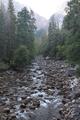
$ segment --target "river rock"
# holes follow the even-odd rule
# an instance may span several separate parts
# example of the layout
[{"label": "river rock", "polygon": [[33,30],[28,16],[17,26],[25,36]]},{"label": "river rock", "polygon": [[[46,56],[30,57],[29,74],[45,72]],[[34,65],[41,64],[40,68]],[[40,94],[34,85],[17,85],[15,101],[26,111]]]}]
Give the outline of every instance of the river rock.
[{"label": "river rock", "polygon": [[30,104],[29,109],[34,110],[36,109],[36,106],[34,106],[31,105]]},{"label": "river rock", "polygon": [[26,98],[28,99],[24,100],[24,104],[26,105],[32,101],[32,98]]},{"label": "river rock", "polygon": [[40,105],[40,101],[38,100],[33,100],[32,105],[36,107],[39,107]]},{"label": "river rock", "polygon": [[4,108],[3,112],[9,114],[10,112],[10,108]]},{"label": "river rock", "polygon": [[25,109],[26,107],[26,105],[25,104],[22,104],[21,103],[20,108]]},{"label": "river rock", "polygon": [[16,114],[14,113],[10,115],[10,118],[11,120],[16,119]]},{"label": "river rock", "polygon": [[40,94],[37,96],[42,97],[43,97],[43,94]]},{"label": "river rock", "polygon": [[77,92],[74,97],[74,99],[80,98],[80,92]]},{"label": "river rock", "polygon": [[26,99],[26,96],[21,96],[22,100]]}]

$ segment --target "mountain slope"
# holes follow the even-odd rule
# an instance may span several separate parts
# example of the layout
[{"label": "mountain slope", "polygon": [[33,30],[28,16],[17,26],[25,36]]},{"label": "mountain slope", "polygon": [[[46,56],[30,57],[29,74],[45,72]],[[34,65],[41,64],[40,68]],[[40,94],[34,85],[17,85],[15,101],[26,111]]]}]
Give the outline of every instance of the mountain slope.
[{"label": "mountain slope", "polygon": [[60,13],[56,13],[54,14],[50,17],[49,22],[53,17],[56,22],[56,24],[57,22],[60,28],[61,28],[63,23],[64,17],[64,15]]},{"label": "mountain slope", "polygon": [[36,13],[35,12],[35,16],[37,28],[38,30],[43,29],[47,29],[48,27],[48,20],[45,18],[41,16]]}]

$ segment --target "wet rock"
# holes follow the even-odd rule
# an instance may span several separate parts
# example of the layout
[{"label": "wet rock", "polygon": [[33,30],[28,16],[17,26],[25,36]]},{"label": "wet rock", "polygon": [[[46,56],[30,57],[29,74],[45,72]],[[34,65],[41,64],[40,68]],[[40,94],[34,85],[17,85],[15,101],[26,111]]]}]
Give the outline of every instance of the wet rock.
[{"label": "wet rock", "polygon": [[10,108],[4,108],[3,112],[9,114],[10,112]]},{"label": "wet rock", "polygon": [[20,108],[25,109],[26,107],[26,105],[25,104],[22,104],[21,103]]},{"label": "wet rock", "polygon": [[26,105],[32,101],[32,98],[27,98],[24,102],[25,106]]},{"label": "wet rock", "polygon": [[16,119],[16,114],[14,113],[10,115],[10,118],[11,120]]},{"label": "wet rock", "polygon": [[43,94],[40,94],[37,96],[42,97],[43,97]]},{"label": "wet rock", "polygon": [[39,107],[40,105],[40,101],[38,100],[33,100],[33,101],[32,105],[36,107]]},{"label": "wet rock", "polygon": [[70,69],[65,73],[70,77],[71,77],[75,75],[75,70],[74,69]]},{"label": "wet rock", "polygon": [[34,110],[36,109],[36,106],[34,106],[31,105],[30,104],[29,109]]},{"label": "wet rock", "polygon": [[48,95],[53,95],[53,90],[52,89],[48,89],[47,93],[48,91]]},{"label": "wet rock", "polygon": [[62,101],[63,104],[66,104],[66,100],[64,98]]},{"label": "wet rock", "polygon": [[80,98],[80,92],[77,92],[74,97],[74,99]]},{"label": "wet rock", "polygon": [[37,89],[37,86],[33,86],[32,89],[32,90]]},{"label": "wet rock", "polygon": [[59,111],[59,114],[62,115],[63,115],[63,111],[62,107]]},{"label": "wet rock", "polygon": [[33,112],[27,112],[27,113],[30,118],[31,119],[35,120],[36,114]]},{"label": "wet rock", "polygon": [[39,76],[35,79],[39,79],[37,80],[41,79],[41,76]]},{"label": "wet rock", "polygon": [[47,86],[46,86],[42,88],[44,89],[42,90],[47,90]]},{"label": "wet rock", "polygon": [[42,86],[41,85],[38,89],[40,92],[42,90]]},{"label": "wet rock", "polygon": [[21,96],[22,100],[26,99],[26,96]]}]

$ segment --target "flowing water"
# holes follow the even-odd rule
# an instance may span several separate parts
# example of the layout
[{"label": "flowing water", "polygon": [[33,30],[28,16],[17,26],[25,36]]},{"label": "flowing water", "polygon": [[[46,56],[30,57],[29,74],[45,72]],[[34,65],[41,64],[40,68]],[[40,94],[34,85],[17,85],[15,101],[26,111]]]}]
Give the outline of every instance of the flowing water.
[{"label": "flowing water", "polygon": [[[32,68],[30,69],[31,73],[31,77],[33,81],[33,83],[31,84],[32,85],[26,88],[24,86],[20,89],[18,88],[20,93],[20,91],[22,91],[29,90],[27,91],[32,91],[32,92],[29,97],[31,98],[38,99],[40,101],[40,105],[39,110],[42,106],[43,110],[44,108],[46,109],[50,109],[48,108],[51,103],[53,105],[53,109],[57,109],[58,107],[62,105],[62,96],[60,96],[58,95],[58,91],[55,87],[55,91],[54,89],[48,89],[54,94],[50,95],[49,95],[44,91],[43,86],[46,86],[46,79],[44,74],[43,71],[38,64],[34,62],[32,65]],[[18,119],[23,118],[26,120],[30,117],[28,116],[26,111],[25,110],[22,114],[20,110],[20,105],[16,105],[16,111],[17,117]],[[18,97],[17,100],[20,101],[21,101],[21,97]],[[38,109],[37,107],[36,110]]]},{"label": "flowing water", "polygon": [[[4,107],[9,107],[10,111],[10,113],[14,113],[16,116],[16,120],[52,120],[53,116],[57,119],[59,118],[60,120],[60,116],[59,111],[61,107],[62,109],[63,103],[62,104],[63,95],[59,94],[60,92],[60,91],[56,86],[56,85],[50,88],[47,88],[46,86],[47,78],[45,74],[47,71],[43,68],[40,65],[37,61],[36,62],[35,60],[29,68],[30,74],[29,72],[30,78],[30,80],[31,84],[29,85],[30,86],[26,85],[26,81],[27,83],[26,79],[23,81],[22,81],[19,79],[15,80],[17,81],[17,85],[16,83],[11,87],[7,90],[9,88],[5,89],[10,93],[8,93],[2,96],[0,96],[0,105],[4,104],[6,106]],[[72,77],[72,81],[70,78],[69,82],[69,86],[72,90],[72,92],[73,92],[75,87],[78,83],[78,79],[76,77]],[[62,68],[65,66],[61,66],[61,70],[60,68],[59,72],[65,72],[66,70]],[[43,63],[46,67],[46,63],[44,60]],[[55,62],[53,65],[54,67],[55,68]],[[54,74],[56,74],[58,73],[55,73],[55,69],[54,70]],[[25,79],[27,75],[25,75],[24,77]],[[6,82],[6,86],[8,86],[9,82],[8,85]],[[50,68],[52,67],[50,64]],[[13,82],[9,83],[12,84],[12,83]],[[25,82],[24,83],[24,84],[21,83]],[[75,93],[71,93],[73,94]]]}]

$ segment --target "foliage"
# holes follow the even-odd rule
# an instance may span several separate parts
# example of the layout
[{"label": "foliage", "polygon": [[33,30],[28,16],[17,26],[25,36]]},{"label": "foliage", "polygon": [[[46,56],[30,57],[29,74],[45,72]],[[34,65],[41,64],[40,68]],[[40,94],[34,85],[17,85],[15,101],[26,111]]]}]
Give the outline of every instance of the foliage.
[{"label": "foliage", "polygon": [[1,4],[0,9],[0,59],[3,59],[5,55],[5,51],[4,53],[5,47],[5,22],[4,13],[5,9],[3,3],[1,2],[0,6]]},{"label": "foliage", "polygon": [[80,1],[78,0],[70,0],[72,1],[68,2],[67,9],[67,15],[65,17],[63,26],[65,30],[66,29],[67,32],[68,30],[68,34],[69,34],[66,40],[65,49],[65,53],[67,57],[68,60],[77,64],[80,64]]},{"label": "foliage", "polygon": [[[27,48],[27,56],[28,54],[28,50],[29,52],[29,58],[32,59],[34,55],[34,33],[36,28],[35,23],[34,14],[32,10],[30,12],[25,6],[16,16],[13,2],[13,0],[8,0],[8,7],[9,8],[5,9],[4,4],[1,0],[0,3],[0,60],[4,61],[8,63],[10,66],[13,63],[14,59],[13,60],[14,56],[15,49],[17,52],[19,48],[19,52],[21,48],[22,49],[20,46],[25,45]],[[18,58],[20,54],[21,53],[15,53],[16,54],[18,55],[15,55],[16,57],[16,61],[15,59],[16,65],[17,63],[18,65],[17,60],[20,62],[18,59]],[[24,64],[21,61],[22,65]],[[21,57],[23,57],[22,55]],[[28,64],[28,61],[27,62]]]},{"label": "foliage", "polygon": [[39,48],[39,54],[43,54],[43,56],[46,56],[46,51],[48,44],[48,36],[46,34],[42,39],[41,44]]},{"label": "foliage", "polygon": [[35,56],[39,54],[41,42],[43,41],[40,40],[35,38],[34,44],[35,46]]},{"label": "foliage", "polygon": [[[40,31],[41,31],[40,29],[37,33],[36,37],[35,38],[35,55],[43,54],[43,56],[47,47],[48,40],[46,39],[48,39],[47,32],[44,30],[43,29],[41,33]],[[38,36],[39,35],[41,36]]]},{"label": "foliage", "polygon": [[36,28],[35,26],[35,22],[34,15],[32,11],[29,12],[27,9],[27,8],[24,7],[19,13],[18,11],[17,20],[17,47],[21,45],[26,45],[30,52],[31,59],[33,57],[34,53],[34,32]]},{"label": "foliage", "polygon": [[0,70],[7,70],[9,68],[8,64],[3,63],[5,62],[0,61]]},{"label": "foliage", "polygon": [[76,43],[73,43],[69,45],[68,44],[68,48],[66,48],[66,55],[68,59],[69,60],[74,63],[79,64],[80,63],[80,42],[78,43],[79,42],[74,42]]},{"label": "foliage", "polygon": [[16,50],[14,54],[13,65],[17,67],[23,67],[28,64],[29,64],[30,60],[29,51],[26,46],[21,46],[17,49]]},{"label": "foliage", "polygon": [[23,8],[19,13],[18,11],[17,20],[17,39],[19,43],[18,45],[24,44],[22,45],[27,45],[28,48],[32,47],[33,42],[34,38],[35,23],[35,19],[33,19],[30,12],[25,8]]},{"label": "foliage", "polygon": [[52,16],[49,24],[48,35],[48,41],[47,48],[45,52],[46,57],[47,55],[53,58],[62,59],[64,58],[63,50],[64,46],[64,44],[66,33],[65,31],[60,29],[58,25],[59,25],[55,20],[54,15],[53,18]]},{"label": "foliage", "polygon": [[76,71],[77,76],[80,76],[80,66],[79,66]]},{"label": "foliage", "polygon": [[7,17],[8,20],[8,24],[7,28],[8,26],[7,33],[7,56],[9,60],[10,63],[13,53],[13,52],[15,48],[15,43],[16,45],[15,41],[16,42],[15,40],[16,36],[15,32],[16,34],[16,17],[13,3],[13,0],[9,0],[8,6]]}]

